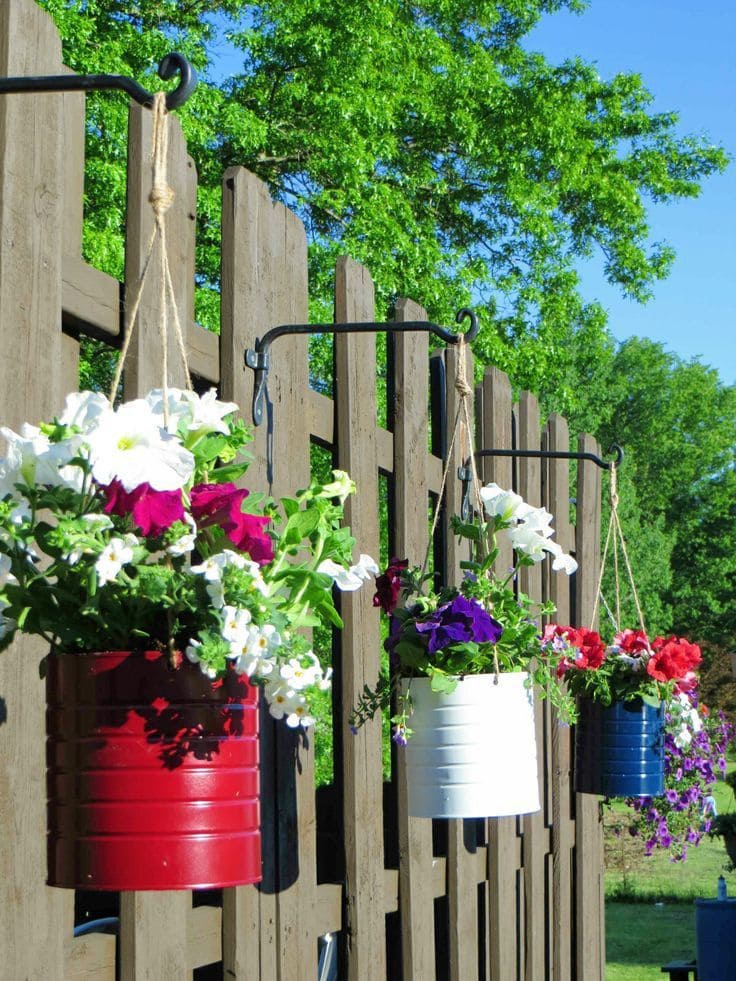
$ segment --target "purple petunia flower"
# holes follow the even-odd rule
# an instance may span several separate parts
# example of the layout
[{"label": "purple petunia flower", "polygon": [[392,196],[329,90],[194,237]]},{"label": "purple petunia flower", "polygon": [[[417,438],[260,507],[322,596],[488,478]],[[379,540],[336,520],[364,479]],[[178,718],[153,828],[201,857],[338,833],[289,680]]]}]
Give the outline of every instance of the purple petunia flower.
[{"label": "purple petunia flower", "polygon": [[486,643],[497,643],[503,632],[503,626],[486,612],[480,604],[459,594],[449,603],[443,605],[428,619],[415,625],[417,632],[427,637],[429,653],[434,653],[454,644],[467,642]]}]

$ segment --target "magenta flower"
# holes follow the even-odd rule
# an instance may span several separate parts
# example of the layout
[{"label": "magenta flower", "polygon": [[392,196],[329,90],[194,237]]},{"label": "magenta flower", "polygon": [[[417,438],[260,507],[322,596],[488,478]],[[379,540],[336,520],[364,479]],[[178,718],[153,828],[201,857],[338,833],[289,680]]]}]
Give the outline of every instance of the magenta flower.
[{"label": "magenta flower", "polygon": [[103,488],[108,499],[104,509],[106,514],[114,514],[122,517],[130,515],[134,523],[145,536],[156,536],[161,534],[173,524],[184,519],[184,512],[181,490],[167,491],[156,491],[147,483],[141,484],[130,492],[126,491],[120,481],[116,479]]},{"label": "magenta flower", "polygon": [[199,484],[192,488],[190,499],[192,513],[199,527],[203,528],[219,526],[232,543],[241,551],[247,553],[256,563],[265,564],[273,559],[273,541],[264,529],[270,521],[269,517],[249,514],[242,512],[242,502],[248,495],[248,490],[237,488],[232,482],[221,484]]}]

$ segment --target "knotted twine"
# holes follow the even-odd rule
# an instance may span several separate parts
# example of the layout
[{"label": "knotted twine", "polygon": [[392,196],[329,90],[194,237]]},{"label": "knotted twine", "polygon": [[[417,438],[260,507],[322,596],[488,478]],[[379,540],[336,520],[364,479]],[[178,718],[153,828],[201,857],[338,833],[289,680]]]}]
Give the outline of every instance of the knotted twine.
[{"label": "knotted twine", "polygon": [[[455,372],[454,387],[460,397],[454,420],[451,438],[444,465],[427,547],[421,571],[421,579],[425,575],[442,506],[442,502],[448,476],[453,460],[453,452],[456,441],[459,435],[461,459],[470,458],[472,490],[479,515],[483,514],[483,501],[480,493],[481,485],[476,464],[471,417],[474,391],[467,379],[466,352],[467,348],[465,339],[462,334],[458,341],[458,353]],[[493,645],[494,671],[494,684],[498,686],[500,669],[495,645]]]},{"label": "knotted twine", "polygon": [[159,282],[160,332],[162,347],[162,386],[164,426],[168,428],[169,417],[168,396],[168,350],[169,306],[171,311],[176,342],[184,370],[187,389],[193,389],[184,340],[168,257],[165,216],[175,199],[175,195],[167,180],[167,163],[169,139],[168,117],[164,92],[157,92],[153,98],[153,124],[151,162],[152,172],[152,186],[148,199],[154,215],[154,223],[146,250],[145,257],[134,300],[125,317],[125,337],[110,392],[110,403],[114,402],[120,382],[125,361],[136,324],[148,272],[157,244],[160,255],[160,275]]},{"label": "knotted twine", "polygon": [[[618,513],[619,498],[617,490],[617,475],[616,464],[612,462],[610,472],[610,518],[603,552],[591,621],[591,629],[593,629],[598,611],[599,600],[601,601],[617,633],[621,628],[621,595],[618,552],[620,548],[624,561],[639,621],[640,630],[646,634],[642,610]],[[606,602],[602,592],[602,582],[606,566],[606,561],[611,543],[613,541],[613,552],[615,599],[615,617]]]}]

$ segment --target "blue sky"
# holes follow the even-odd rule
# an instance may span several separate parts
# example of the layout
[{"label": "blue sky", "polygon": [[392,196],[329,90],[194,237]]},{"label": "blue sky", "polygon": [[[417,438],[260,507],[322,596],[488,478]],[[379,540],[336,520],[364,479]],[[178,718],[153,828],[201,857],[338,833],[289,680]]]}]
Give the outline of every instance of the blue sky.
[{"label": "blue sky", "polygon": [[[704,134],[736,156],[736,1],[727,0],[593,0],[581,16],[563,12],[546,16],[528,38],[525,47],[542,52],[555,64],[574,54],[596,63],[601,76],[607,78],[620,71],[638,72],[654,97],[653,110],[679,112],[679,134]],[[618,340],[637,334],[657,340],[686,361],[695,357],[718,369],[725,384],[736,383],[736,163],[732,163],[724,174],[706,180],[700,198],[650,207],[652,239],[668,241],[678,255],[669,278],[655,285],[654,298],[644,306],[624,298],[619,291],[607,284],[595,259],[581,269],[585,299],[598,299],[609,312],[609,328]]]}]

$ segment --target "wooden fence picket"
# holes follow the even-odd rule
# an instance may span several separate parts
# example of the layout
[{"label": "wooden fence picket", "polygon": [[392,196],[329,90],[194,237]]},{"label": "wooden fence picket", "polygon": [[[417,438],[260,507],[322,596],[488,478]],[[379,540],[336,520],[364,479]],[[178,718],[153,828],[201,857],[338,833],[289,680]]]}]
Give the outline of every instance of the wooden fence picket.
[{"label": "wooden fence picket", "polygon": [[[62,395],[60,318],[63,178],[62,95],[0,95],[0,419],[16,431],[24,420],[39,420],[58,410]],[[45,698],[37,664],[46,652],[43,643],[32,637],[22,637],[0,656],[0,867],[0,975],[10,979],[51,977],[47,966],[63,964],[73,922],[73,895],[45,886]],[[0,76],[61,72],[61,46],[50,17],[29,0],[0,3]],[[4,442],[0,436],[0,456],[5,454]]]},{"label": "wooden fence picket", "polygon": [[[119,935],[73,936],[74,895],[45,885],[44,700],[37,670],[43,647],[24,637],[0,656],[0,921],[0,980],[105,981],[124,979],[191,979],[196,968],[222,963],[223,977],[237,981],[308,981],[317,977],[318,939],[329,933],[338,938],[341,976],[351,981],[473,981],[597,981],[604,973],[602,842],[598,801],[571,791],[571,736],[545,704],[537,707],[538,758],[543,804],[541,812],[521,818],[437,822],[409,817],[402,750],[393,747],[391,782],[383,775],[386,734],[378,717],[353,737],[347,719],[364,684],[375,684],[381,660],[379,616],[369,587],[340,597],[345,629],[335,635],[333,710],[335,774],[329,811],[316,803],[313,734],[294,734],[261,710],[263,882],[196,899],[187,891],[122,893]],[[121,295],[130,304],[144,261],[151,225],[149,152],[153,114],[136,106],[130,112],[125,284],[83,260],[84,95],[0,95],[0,423],[13,427],[58,413],[65,393],[76,388],[80,337],[88,336],[121,345]],[[429,535],[428,509],[441,487],[439,402],[452,426],[459,401],[456,346],[430,356],[427,334],[407,332],[390,341],[391,393],[388,429],[376,423],[376,338],[368,333],[335,338],[335,398],[310,389],[307,338],[282,336],[273,346],[269,382],[273,468],[268,473],[268,425],[256,429],[247,487],[281,496],[309,484],[311,443],[318,442],[358,484],[346,512],[360,551],[378,558],[380,495],[388,487],[391,553],[421,564]],[[199,390],[215,384],[222,399],[236,402],[249,421],[254,380],[243,353],[272,326],[308,321],[307,234],[297,215],[271,198],[265,184],[241,168],[230,168],[223,178],[220,336],[194,323],[196,176],[177,118],[171,118],[168,180],[176,196],[166,220],[172,273],[191,369]],[[575,602],[578,622],[585,624],[592,611],[599,557],[601,474],[590,462],[579,466],[575,526],[569,521],[569,464],[486,457],[478,464],[484,482],[494,480],[553,512],[559,544],[578,555]],[[537,399],[522,392],[515,410],[508,377],[488,367],[475,394],[476,448],[539,448],[541,431]],[[32,0],[0,2],[0,75],[62,73],[60,41],[50,19]],[[160,387],[159,280],[152,268],[124,376],[126,398]],[[350,258],[336,263],[335,322],[373,320],[375,299],[369,271]],[[449,518],[460,509],[462,488],[456,472],[470,448],[458,440],[449,461],[441,533],[434,544],[447,582],[458,582],[465,553],[449,531]],[[536,566],[520,575],[519,588],[556,603],[560,622],[570,619],[570,582]],[[546,448],[568,449],[566,420],[552,415],[544,433]],[[427,319],[420,298],[396,301],[396,321]],[[171,384],[184,383],[172,330],[169,355]],[[428,386],[430,362],[446,378],[442,392]],[[505,547],[498,558],[499,571],[511,566],[513,554]],[[581,437],[580,449],[596,448],[590,437]],[[467,380],[472,383],[472,358],[468,351]]]},{"label": "wooden fence picket", "polygon": [[[394,450],[394,549],[397,557],[408,558],[411,565],[421,565],[426,551],[429,532],[427,518],[429,499],[428,493],[427,454],[428,427],[427,410],[429,392],[428,361],[428,338],[425,333],[395,335],[393,360],[395,374],[393,416]],[[407,981],[421,981],[435,976],[435,946],[426,942],[426,925],[434,921],[432,822],[407,816],[407,787],[403,753],[397,751],[397,797],[399,852],[399,897],[401,912],[401,945],[403,976]],[[401,322],[427,319],[426,311],[412,301],[399,300],[395,318]]]}]

